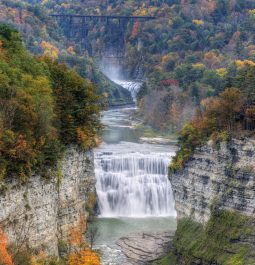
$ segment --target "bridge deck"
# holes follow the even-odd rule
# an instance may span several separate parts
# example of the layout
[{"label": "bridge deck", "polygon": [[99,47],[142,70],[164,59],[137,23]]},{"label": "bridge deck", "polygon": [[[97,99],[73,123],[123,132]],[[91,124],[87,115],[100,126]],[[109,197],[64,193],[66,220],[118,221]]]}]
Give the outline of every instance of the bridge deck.
[{"label": "bridge deck", "polygon": [[81,18],[98,19],[120,19],[137,20],[152,20],[157,18],[153,16],[127,16],[109,15],[81,15],[63,14],[51,14],[50,16],[54,17],[65,18]]}]

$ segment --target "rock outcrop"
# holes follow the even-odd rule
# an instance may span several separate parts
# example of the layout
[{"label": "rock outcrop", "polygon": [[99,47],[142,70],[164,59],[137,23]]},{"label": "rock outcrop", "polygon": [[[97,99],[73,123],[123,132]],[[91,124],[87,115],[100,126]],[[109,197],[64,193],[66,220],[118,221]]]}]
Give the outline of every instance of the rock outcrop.
[{"label": "rock outcrop", "polygon": [[141,233],[124,237],[118,240],[117,244],[120,246],[123,252],[128,258],[132,264],[136,265],[140,265],[151,264],[151,262],[155,261],[161,258],[168,253],[172,246],[172,239],[175,233],[171,232],[164,232],[160,233]]},{"label": "rock outcrop", "polygon": [[21,185],[13,181],[8,183],[6,191],[0,194],[0,222],[8,236],[10,241],[14,241],[20,244],[26,244],[33,248],[44,249],[50,255],[58,255],[58,245],[61,240],[66,240],[71,227],[74,226],[80,222],[81,217],[86,217],[86,202],[90,194],[95,192],[95,182],[93,158],[93,153],[80,151],[74,147],[70,147],[66,152],[61,162],[61,180],[59,184],[54,176],[50,180],[46,180],[39,176],[33,176],[25,185]]},{"label": "rock outcrop", "polygon": [[178,218],[187,217],[191,216],[193,220],[203,224],[207,222],[210,216],[210,207],[216,199],[220,206],[225,209],[237,211],[248,216],[255,216],[255,139],[247,138],[240,140],[235,139],[228,143],[223,143],[219,146],[215,146],[210,142],[206,145],[195,150],[194,154],[186,164],[183,170],[174,174],[170,174],[170,179],[174,195],[177,213]]}]

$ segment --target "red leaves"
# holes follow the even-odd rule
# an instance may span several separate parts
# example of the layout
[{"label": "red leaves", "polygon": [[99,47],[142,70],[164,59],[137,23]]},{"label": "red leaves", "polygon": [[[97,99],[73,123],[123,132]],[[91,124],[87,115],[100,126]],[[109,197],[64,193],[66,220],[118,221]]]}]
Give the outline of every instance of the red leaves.
[{"label": "red leaves", "polygon": [[167,86],[179,86],[179,84],[178,80],[174,79],[165,79],[167,80],[162,80],[161,83],[162,85]]},{"label": "red leaves", "polygon": [[139,31],[141,23],[138,21],[136,21],[133,26],[132,33],[132,37],[134,38],[138,36]]}]

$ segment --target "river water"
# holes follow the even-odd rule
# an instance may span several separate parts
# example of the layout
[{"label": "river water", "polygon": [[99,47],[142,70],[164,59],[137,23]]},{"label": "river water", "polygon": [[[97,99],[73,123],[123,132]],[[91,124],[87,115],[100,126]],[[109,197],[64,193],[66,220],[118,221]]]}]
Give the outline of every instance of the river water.
[{"label": "river water", "polygon": [[[167,177],[168,166],[176,150],[176,146],[170,145],[145,143],[141,141],[142,133],[137,129],[139,122],[133,119],[136,109],[135,105],[131,106],[111,109],[102,113],[102,121],[105,126],[103,137],[103,142],[100,147],[95,150],[95,172],[97,180],[97,185],[96,185],[100,215],[95,221],[93,225],[97,226],[99,233],[96,243],[96,247],[100,249],[102,254],[102,265],[128,265],[129,263],[115,243],[121,237],[131,233],[157,231],[170,231],[176,229],[174,202],[170,183]],[[122,81],[118,83],[130,90],[134,98],[140,84]]]}]

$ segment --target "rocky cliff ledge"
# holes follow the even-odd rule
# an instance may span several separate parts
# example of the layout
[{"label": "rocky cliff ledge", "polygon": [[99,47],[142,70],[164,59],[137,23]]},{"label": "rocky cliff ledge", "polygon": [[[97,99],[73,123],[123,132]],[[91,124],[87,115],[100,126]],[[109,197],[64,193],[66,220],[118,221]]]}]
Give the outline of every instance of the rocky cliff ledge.
[{"label": "rocky cliff ledge", "polygon": [[246,215],[251,216],[255,216],[255,139],[245,139],[239,140],[235,139],[228,143],[223,143],[219,146],[216,146],[211,142],[204,146],[195,150],[194,154],[190,160],[185,166],[183,170],[175,174],[170,174],[170,180],[172,184],[178,217],[179,218],[191,216],[193,220],[204,224],[210,219],[210,206],[215,198],[219,201],[220,206],[228,210],[234,210]]},{"label": "rocky cliff ledge", "polygon": [[195,150],[193,155],[185,165],[183,169],[176,173],[170,172],[169,178],[171,182],[175,200],[178,219],[178,226],[173,241],[173,247],[174,251],[169,250],[169,255],[155,264],[184,265],[255,265],[255,139],[246,138],[240,140],[234,139],[226,143],[217,144],[210,142],[203,146]]},{"label": "rocky cliff ledge", "polygon": [[21,186],[13,182],[8,183],[6,192],[0,194],[0,224],[2,224],[10,240],[20,243],[27,244],[33,248],[43,248],[49,255],[58,255],[58,242],[66,239],[71,226],[72,227],[79,223],[81,217],[87,215],[86,209],[86,204],[89,194],[95,192],[95,182],[93,156],[93,152],[83,152],[71,146],[66,152],[61,162],[61,181],[59,184],[55,177],[48,181],[38,176],[33,176],[26,185]]},{"label": "rocky cliff ledge", "polygon": [[255,139],[246,139],[239,140],[235,139],[228,143],[222,143],[219,147],[210,142],[206,145],[195,150],[194,154],[190,160],[185,166],[183,170],[174,174],[170,174],[170,180],[172,184],[178,218],[189,217],[191,216],[194,221],[204,224],[210,219],[210,205],[217,199],[221,207],[227,210],[234,210],[248,216],[255,216]]}]

